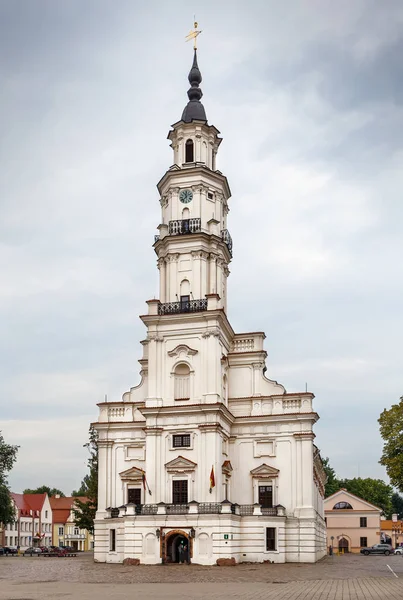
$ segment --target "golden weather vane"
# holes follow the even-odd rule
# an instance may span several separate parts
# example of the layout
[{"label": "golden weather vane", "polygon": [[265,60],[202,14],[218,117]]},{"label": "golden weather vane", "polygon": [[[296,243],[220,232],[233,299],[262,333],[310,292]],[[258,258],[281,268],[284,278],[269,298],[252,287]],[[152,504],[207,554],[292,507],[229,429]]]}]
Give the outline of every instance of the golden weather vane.
[{"label": "golden weather vane", "polygon": [[193,46],[196,51],[197,47],[197,38],[200,34],[203,31],[196,28],[198,28],[198,24],[195,20],[194,23],[194,29],[189,32],[189,33],[184,40],[189,41],[193,38],[194,42]]}]

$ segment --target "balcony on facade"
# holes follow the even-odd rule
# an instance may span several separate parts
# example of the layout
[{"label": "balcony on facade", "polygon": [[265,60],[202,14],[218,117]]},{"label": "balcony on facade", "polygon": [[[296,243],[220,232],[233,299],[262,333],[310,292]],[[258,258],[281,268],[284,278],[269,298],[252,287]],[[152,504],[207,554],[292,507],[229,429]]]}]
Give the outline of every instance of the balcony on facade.
[{"label": "balcony on facade", "polygon": [[169,235],[186,235],[194,233],[197,233],[201,231],[201,218],[190,218],[188,219],[173,220],[169,221],[168,231]]},{"label": "balcony on facade", "polygon": [[228,230],[229,229],[225,229],[221,231],[221,236],[223,241],[227,246],[229,252],[232,257],[232,255],[233,245],[232,238]]},{"label": "balcony on facade", "polygon": [[66,540],[81,540],[85,539],[86,535],[84,534],[66,534],[65,537]]},{"label": "balcony on facade", "polygon": [[158,314],[161,315],[177,314],[186,313],[192,313],[206,311],[208,306],[208,302],[206,298],[204,299],[198,299],[194,300],[186,299],[182,299],[178,301],[165,303],[159,303],[158,308]]},{"label": "balcony on facade", "polygon": [[158,504],[127,504],[120,507],[110,508],[105,509],[109,518],[117,518],[127,516],[141,516],[178,515],[223,514],[221,515],[230,514],[237,515],[242,517],[255,516],[285,517],[285,509],[281,504],[273,507],[263,507],[259,504],[255,504],[241,505],[227,501],[215,503],[199,503],[194,501],[186,504],[169,504],[162,502]]}]

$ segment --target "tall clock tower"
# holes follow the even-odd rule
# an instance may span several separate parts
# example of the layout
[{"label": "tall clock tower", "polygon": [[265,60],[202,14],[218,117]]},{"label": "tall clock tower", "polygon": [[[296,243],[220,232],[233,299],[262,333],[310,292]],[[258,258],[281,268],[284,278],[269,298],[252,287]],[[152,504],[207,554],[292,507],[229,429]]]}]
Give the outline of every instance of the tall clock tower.
[{"label": "tall clock tower", "polygon": [[226,177],[216,169],[216,159],[221,140],[218,129],[208,123],[204,107],[201,102],[202,92],[200,85],[202,78],[197,61],[197,51],[194,49],[194,60],[188,77],[190,85],[188,92],[189,101],[183,112],[181,120],[174,124],[168,136],[173,152],[173,164],[158,184],[161,206],[161,223],[159,227],[160,234],[156,237],[155,250],[158,256],[158,265],[160,273],[160,287],[161,315],[175,310],[178,302],[190,312],[196,311],[206,304],[206,296],[217,295],[217,308],[226,309],[228,267],[232,254],[232,242],[227,227],[228,203],[231,193]]},{"label": "tall clock tower", "polygon": [[168,133],[174,161],[157,185],[160,197],[161,217],[154,243],[159,273],[159,298],[147,301],[148,312],[140,317],[146,327],[141,364],[141,383],[124,393],[121,401],[99,403],[100,413],[97,424],[99,459],[98,509],[95,524],[95,559],[101,562],[120,562],[129,557],[148,564],[180,562],[181,556],[201,564],[215,564],[219,558],[231,558],[236,561],[315,562],[326,553],[323,501],[325,476],[318,449],[314,445],[313,427],[318,417],[314,409],[312,392],[287,393],[284,386],[266,377],[264,332],[235,333],[227,317],[227,281],[232,254],[232,243],[227,224],[231,192],[226,178],[217,168],[216,160],[221,141],[218,130],[208,123],[202,100],[201,77],[195,48],[189,79],[188,101],[179,120]]}]

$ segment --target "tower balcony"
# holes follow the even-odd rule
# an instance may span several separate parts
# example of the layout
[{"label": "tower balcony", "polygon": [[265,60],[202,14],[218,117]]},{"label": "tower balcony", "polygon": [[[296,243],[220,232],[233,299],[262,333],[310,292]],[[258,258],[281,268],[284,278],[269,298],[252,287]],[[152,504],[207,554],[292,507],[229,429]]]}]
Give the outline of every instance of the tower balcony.
[{"label": "tower balcony", "polygon": [[186,235],[199,232],[201,231],[201,218],[190,218],[188,219],[173,220],[169,221],[169,230],[168,228],[169,235]]},{"label": "tower balcony", "polygon": [[182,299],[178,301],[158,304],[158,314],[161,315],[175,314],[186,313],[192,313],[206,311],[208,307],[208,302],[207,297],[203,299],[198,299],[194,300],[186,299]]},{"label": "tower balcony", "polygon": [[226,244],[230,254],[232,257],[232,253],[233,245],[232,238],[228,230],[229,229],[225,229],[221,231],[221,236],[224,243]]}]

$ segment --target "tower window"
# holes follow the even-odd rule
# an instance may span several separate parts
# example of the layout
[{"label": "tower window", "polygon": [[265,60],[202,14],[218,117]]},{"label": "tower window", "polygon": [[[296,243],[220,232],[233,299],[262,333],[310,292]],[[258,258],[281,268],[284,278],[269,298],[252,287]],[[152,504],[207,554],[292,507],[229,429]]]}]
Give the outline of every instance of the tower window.
[{"label": "tower window", "polygon": [[190,447],[191,445],[190,434],[184,434],[180,435],[173,435],[173,446],[174,448],[185,447]]},{"label": "tower window", "polygon": [[185,163],[194,162],[194,145],[193,140],[189,139],[186,141],[185,148]]},{"label": "tower window", "polygon": [[179,364],[176,368],[174,374],[174,396],[175,400],[188,400],[190,397],[190,370],[188,365],[184,364]]},{"label": "tower window", "polygon": [[209,198],[207,199],[213,200],[214,197],[212,192],[208,192],[207,197]]}]

